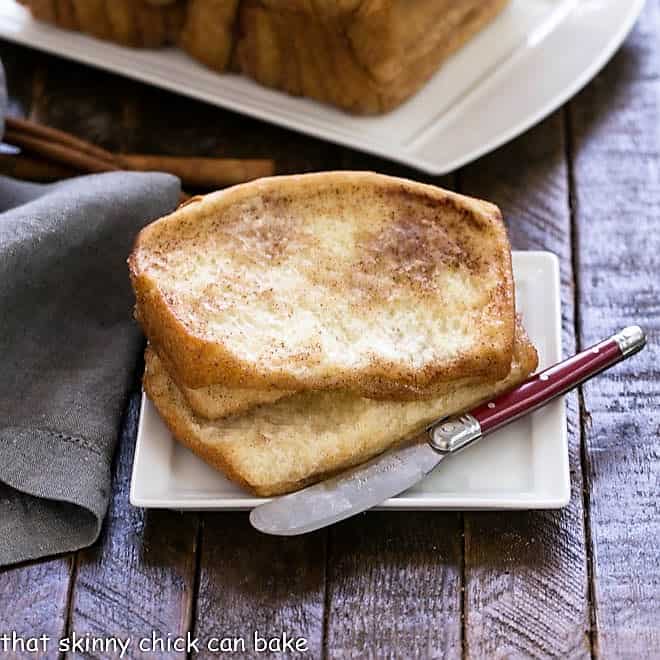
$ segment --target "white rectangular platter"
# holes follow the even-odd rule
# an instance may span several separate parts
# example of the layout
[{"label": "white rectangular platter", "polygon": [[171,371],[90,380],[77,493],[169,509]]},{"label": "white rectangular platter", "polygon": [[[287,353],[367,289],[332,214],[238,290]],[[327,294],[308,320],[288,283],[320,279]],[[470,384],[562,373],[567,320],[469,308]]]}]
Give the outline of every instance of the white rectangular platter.
[{"label": "white rectangular platter", "polygon": [[[563,398],[487,437],[475,447],[441,463],[433,473],[414,488],[381,504],[383,509],[512,509],[557,508],[568,504],[570,492],[565,404]],[[231,510],[250,509],[266,500],[248,494],[176,442],[147,397],[143,395],[129,500],[136,506],[153,508]],[[561,315],[558,259],[548,252],[514,252],[513,258],[517,305],[527,331],[539,354],[541,369],[561,360]]]},{"label": "white rectangular platter", "polygon": [[545,117],[586,84],[614,53],[632,27],[644,4],[643,0],[512,0],[502,15],[445,63],[420,92],[394,111],[379,117],[356,117],[319,103],[265,88],[239,75],[214,73],[176,49],[134,50],[33,21],[26,10],[13,0],[1,0],[0,5],[0,37],[92,65],[321,138],[398,161],[433,174],[447,173],[503,144]]}]

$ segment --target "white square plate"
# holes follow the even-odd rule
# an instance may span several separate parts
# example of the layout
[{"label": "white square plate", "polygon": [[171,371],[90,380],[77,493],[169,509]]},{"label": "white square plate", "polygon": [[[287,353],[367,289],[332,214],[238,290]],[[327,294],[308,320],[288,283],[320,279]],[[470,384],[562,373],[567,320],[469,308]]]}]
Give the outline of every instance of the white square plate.
[{"label": "white square plate", "polygon": [[144,50],[130,49],[33,21],[26,10],[13,0],[0,0],[0,37],[74,59],[321,138],[399,161],[433,174],[445,174],[477,158],[518,135],[553,111],[586,84],[614,53],[632,27],[643,6],[644,0],[512,0],[501,15],[444,64],[420,92],[394,111],[378,117],[354,117],[331,107],[262,87],[244,77],[231,74],[216,74],[176,49]]},{"label": "white square plate", "polygon": [[[473,448],[442,462],[432,474],[412,489],[383,503],[380,509],[510,509],[557,508],[568,504],[570,492],[565,404],[562,398],[489,436]],[[155,508],[236,510],[250,509],[266,500],[249,495],[175,441],[148,398],[143,394],[129,501],[135,506]],[[558,258],[547,252],[514,252],[513,257],[517,305],[527,331],[539,354],[541,369],[561,360],[561,319]]]}]

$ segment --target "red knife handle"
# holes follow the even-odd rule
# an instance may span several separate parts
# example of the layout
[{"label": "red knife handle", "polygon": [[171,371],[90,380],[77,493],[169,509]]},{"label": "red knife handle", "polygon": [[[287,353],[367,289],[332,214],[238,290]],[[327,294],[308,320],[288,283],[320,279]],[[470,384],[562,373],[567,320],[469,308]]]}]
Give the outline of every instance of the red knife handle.
[{"label": "red knife handle", "polygon": [[517,387],[471,410],[469,414],[478,422],[483,436],[542,406],[616,363],[638,351],[645,345],[645,335],[639,326],[630,326],[609,338],[571,357],[532,376]]}]

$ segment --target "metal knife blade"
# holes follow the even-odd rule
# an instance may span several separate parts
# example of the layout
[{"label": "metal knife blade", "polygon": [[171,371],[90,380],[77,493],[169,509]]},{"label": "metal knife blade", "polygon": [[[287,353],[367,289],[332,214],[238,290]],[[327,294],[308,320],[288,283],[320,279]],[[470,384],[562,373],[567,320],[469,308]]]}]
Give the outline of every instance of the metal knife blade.
[{"label": "metal knife blade", "polygon": [[409,443],[332,478],[294,493],[277,498],[252,510],[249,521],[255,528],[265,533],[280,535],[295,535],[313,531],[352,516],[373,507],[413,486],[434,469],[448,454],[437,453],[428,443],[428,436],[426,431]]},{"label": "metal knife blade", "polygon": [[10,144],[4,142],[0,142],[0,155],[17,155],[21,153],[20,148]]},{"label": "metal knife blade", "polygon": [[292,494],[277,498],[254,509],[249,520],[255,528],[266,533],[281,535],[294,535],[309,532],[339,521],[377,505],[411,487],[434,469],[443,458],[461,451],[477,442],[485,435],[535,410],[599,373],[641,350],[646,343],[645,333],[637,326],[630,326],[601,342],[530,377],[516,387],[478,406],[467,413],[441,418],[408,444],[330,479]]}]

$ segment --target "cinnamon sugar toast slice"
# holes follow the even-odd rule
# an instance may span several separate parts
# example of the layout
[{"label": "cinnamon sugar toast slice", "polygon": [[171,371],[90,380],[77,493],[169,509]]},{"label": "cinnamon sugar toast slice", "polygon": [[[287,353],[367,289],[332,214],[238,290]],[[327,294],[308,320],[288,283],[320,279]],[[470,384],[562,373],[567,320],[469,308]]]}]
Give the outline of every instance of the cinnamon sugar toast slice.
[{"label": "cinnamon sugar toast slice", "polygon": [[366,397],[407,398],[430,395],[443,383],[463,378],[492,380],[505,377],[511,366],[515,318],[510,248],[500,211],[494,205],[423,184],[368,172],[332,172],[258,180],[203,197],[142,229],[128,262],[137,301],[136,314],[148,338],[157,346],[176,382],[191,389],[220,383],[232,388],[296,390],[345,389]]}]

